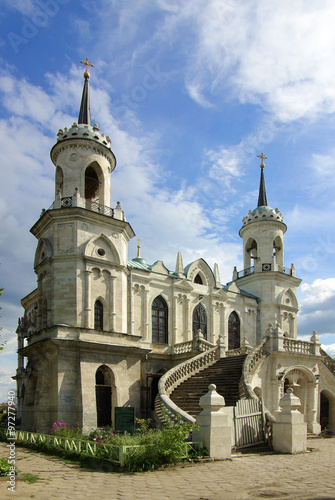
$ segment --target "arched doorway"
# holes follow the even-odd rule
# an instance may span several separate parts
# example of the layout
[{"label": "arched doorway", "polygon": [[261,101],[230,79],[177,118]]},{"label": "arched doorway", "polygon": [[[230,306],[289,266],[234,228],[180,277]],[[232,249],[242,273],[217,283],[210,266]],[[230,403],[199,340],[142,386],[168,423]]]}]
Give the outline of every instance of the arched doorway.
[{"label": "arched doorway", "polygon": [[322,391],[320,395],[320,420],[321,430],[328,428],[329,424],[329,409],[330,405],[329,404],[329,400],[324,391]]},{"label": "arched doorway", "polygon": [[193,338],[196,338],[197,333],[199,329],[200,329],[205,339],[207,339],[207,317],[205,309],[202,305],[203,304],[198,304],[195,308],[193,312]]},{"label": "arched doorway", "polygon": [[96,399],[97,421],[97,427],[112,426],[112,388],[114,384],[113,381],[114,377],[112,372],[107,366],[103,365],[98,368],[95,375],[96,389]]},{"label": "arched doorway", "polygon": [[239,317],[235,311],[234,311],[229,315],[228,322],[228,350],[240,348],[240,321]]}]

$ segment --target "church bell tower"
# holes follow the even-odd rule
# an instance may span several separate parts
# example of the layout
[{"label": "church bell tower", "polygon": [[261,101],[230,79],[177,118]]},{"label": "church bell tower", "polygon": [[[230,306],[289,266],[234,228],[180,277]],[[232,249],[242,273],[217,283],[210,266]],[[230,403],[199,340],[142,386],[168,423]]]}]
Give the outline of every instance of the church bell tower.
[{"label": "church bell tower", "polygon": [[260,298],[260,311],[261,326],[259,337],[264,336],[269,323],[274,324],[279,324],[285,336],[293,338],[297,336],[296,318],[298,310],[298,305],[296,295],[296,289],[302,281],[295,277],[295,270],[293,264],[288,268],[284,266],[284,235],[287,229],[279,209],[273,209],[268,205],[265,185],[264,170],[266,157],[262,154],[258,156],[261,158],[261,171],[259,192],[257,208],[250,210],[248,216],[243,218],[243,225],[239,232],[243,242],[243,254],[244,268],[241,272],[234,271],[234,277],[240,288]]}]

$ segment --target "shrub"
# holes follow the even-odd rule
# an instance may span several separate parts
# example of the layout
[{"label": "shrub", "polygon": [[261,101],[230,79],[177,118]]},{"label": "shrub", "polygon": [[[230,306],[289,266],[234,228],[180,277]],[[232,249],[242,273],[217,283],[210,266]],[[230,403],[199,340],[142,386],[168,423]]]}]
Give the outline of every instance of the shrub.
[{"label": "shrub", "polygon": [[180,421],[176,424],[170,424],[161,431],[158,430],[148,431],[144,439],[143,446],[131,449],[127,454],[125,464],[129,471],[150,471],[164,464],[176,463],[182,460],[187,454],[187,446],[185,441],[192,431],[200,429],[198,424],[191,424]]},{"label": "shrub", "polygon": [[[9,464],[7,459],[0,459],[0,476],[6,476],[10,473],[13,472],[13,466],[12,466]],[[15,469],[16,474],[17,473],[17,469]]]}]

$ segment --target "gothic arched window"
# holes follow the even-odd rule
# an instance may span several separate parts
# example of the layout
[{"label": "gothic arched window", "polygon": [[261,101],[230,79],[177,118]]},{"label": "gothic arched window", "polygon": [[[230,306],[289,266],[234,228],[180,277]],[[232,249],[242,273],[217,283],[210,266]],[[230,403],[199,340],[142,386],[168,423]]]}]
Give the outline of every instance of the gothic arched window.
[{"label": "gothic arched window", "polygon": [[168,343],[168,310],[167,305],[164,299],[160,295],[153,300],[152,306],[152,342],[165,344]]},{"label": "gothic arched window", "polygon": [[236,349],[240,347],[240,321],[239,317],[235,311],[229,315],[228,322],[228,350],[232,349]]},{"label": "gothic arched window", "polygon": [[197,333],[199,329],[200,329],[206,340],[207,336],[207,317],[206,312],[202,304],[198,304],[195,308],[193,312],[193,337],[196,338]]},{"label": "gothic arched window", "polygon": [[96,300],[94,308],[94,329],[97,330],[103,330],[103,305],[101,301],[100,300]]}]

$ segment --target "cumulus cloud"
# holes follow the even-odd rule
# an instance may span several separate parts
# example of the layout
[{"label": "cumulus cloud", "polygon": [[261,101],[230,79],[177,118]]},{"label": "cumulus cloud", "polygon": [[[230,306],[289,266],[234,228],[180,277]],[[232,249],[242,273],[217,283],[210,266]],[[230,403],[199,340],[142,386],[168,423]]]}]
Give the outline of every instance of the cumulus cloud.
[{"label": "cumulus cloud", "polygon": [[[181,64],[185,67],[185,87],[192,99],[206,107],[212,104],[221,94],[222,88],[230,89],[231,95],[243,103],[254,103],[274,114],[281,122],[289,122],[304,117],[315,117],[319,112],[332,113],[335,109],[335,91],[334,86],[335,68],[330,63],[335,47],[335,34],[333,28],[335,17],[335,4],[330,0],[317,4],[312,1],[293,3],[288,0],[280,2],[261,0],[246,2],[239,0],[214,0],[180,1],[172,2],[156,1],[152,7],[153,11],[160,11],[161,15],[154,25],[150,43],[147,39],[141,41],[134,57],[139,58],[155,49],[157,53],[166,50],[167,42],[178,44],[180,53],[183,57]],[[144,18],[147,14],[147,3],[130,2],[126,7],[120,7],[118,36],[122,36],[122,26],[131,26],[134,16]],[[107,30],[108,13],[103,23]],[[185,37],[185,25],[189,28]],[[112,12],[115,16],[115,5]]]},{"label": "cumulus cloud", "polygon": [[321,341],[327,338],[331,341],[330,337],[334,335],[335,313],[334,305],[335,303],[335,278],[328,278],[326,279],[317,279],[311,284],[307,283],[301,284],[301,289],[303,296],[300,302],[300,309],[298,323],[299,334],[304,335],[311,335],[313,330],[317,330],[320,336]]}]

